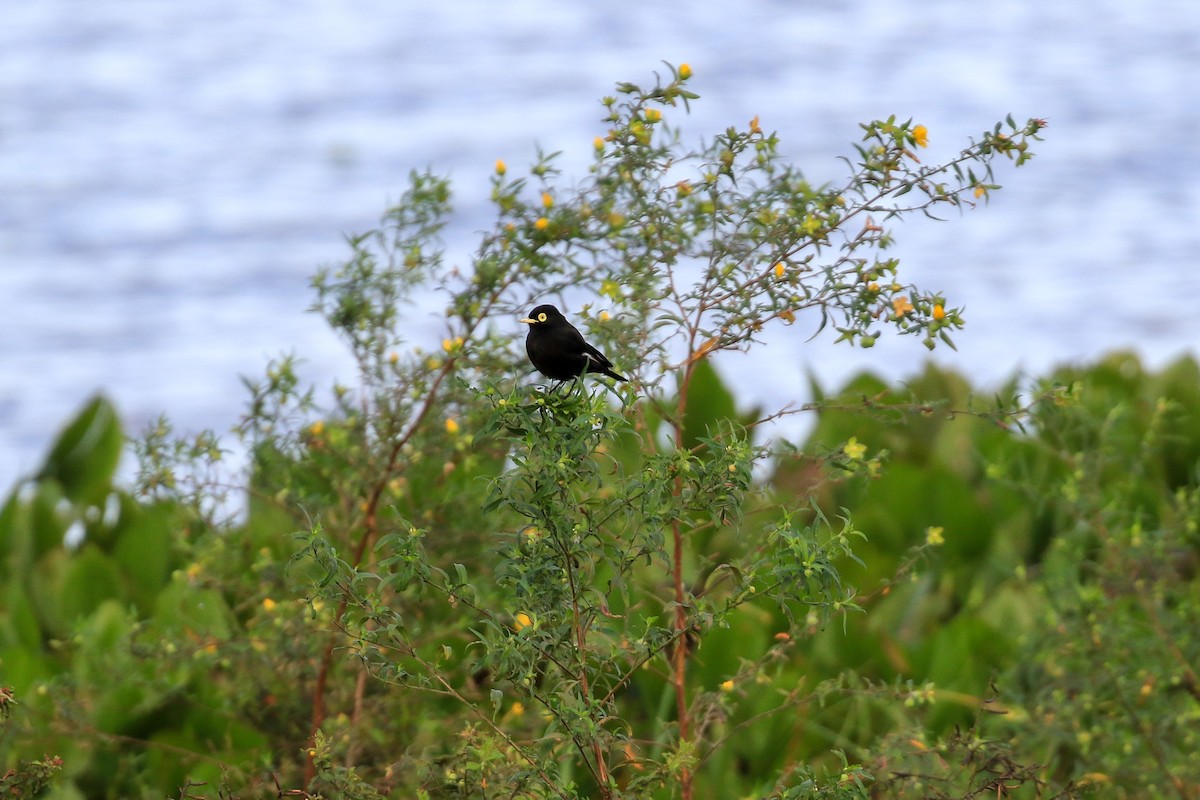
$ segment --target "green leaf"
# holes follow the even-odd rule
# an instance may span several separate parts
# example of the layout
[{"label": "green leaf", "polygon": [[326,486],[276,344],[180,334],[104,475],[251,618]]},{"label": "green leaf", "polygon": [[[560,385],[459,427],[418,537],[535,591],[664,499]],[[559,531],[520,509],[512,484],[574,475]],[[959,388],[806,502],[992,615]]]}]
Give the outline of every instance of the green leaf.
[{"label": "green leaf", "polygon": [[685,413],[683,445],[685,449],[691,449],[700,443],[701,439],[715,433],[719,422],[736,419],[736,410],[733,396],[723,383],[719,375],[706,358],[702,359],[694,367],[689,386]]},{"label": "green leaf", "polygon": [[14,643],[29,650],[40,650],[42,643],[40,626],[31,601],[21,581],[9,581],[7,586],[0,626],[0,643],[5,644]]},{"label": "green leaf", "polygon": [[38,483],[29,507],[29,516],[30,542],[33,549],[32,556],[35,560],[50,550],[63,545],[68,523],[62,509],[64,494],[58,480],[45,480]]},{"label": "green leaf", "polygon": [[[0,662],[4,667],[4,686],[12,687],[17,697],[25,696],[34,686],[48,681],[62,670],[42,648],[30,649],[22,645],[9,647],[0,646]],[[55,753],[61,753],[64,748],[56,746]],[[5,795],[0,791],[0,796],[12,796]],[[0,789],[4,784],[0,782]]]},{"label": "green leaf", "polygon": [[87,616],[105,600],[123,598],[121,573],[114,559],[94,546],[85,545],[81,551],[69,560],[59,588],[60,609],[63,620],[69,624],[72,620]]},{"label": "green leaf", "polygon": [[15,490],[9,496],[0,512],[0,579],[7,578],[9,569],[18,574],[22,573],[27,567],[30,559],[29,544],[28,504],[19,499]]},{"label": "green leaf", "polygon": [[156,598],[152,624],[166,635],[184,635],[193,639],[210,638],[220,640],[229,638],[234,626],[232,613],[221,594],[211,589],[197,588],[182,580],[174,580]]},{"label": "green leaf", "polygon": [[175,507],[166,503],[149,506],[139,506],[128,495],[121,495],[121,513],[115,533],[116,542],[113,551],[113,556],[131,581],[130,587],[134,599],[143,611],[149,611],[153,599],[169,581],[172,562],[172,536]]},{"label": "green leaf", "polygon": [[50,478],[58,481],[66,497],[73,502],[91,505],[100,505],[108,491],[123,447],[123,436],[115,409],[104,396],[97,395],[91,399],[58,438],[37,477],[41,480]]}]

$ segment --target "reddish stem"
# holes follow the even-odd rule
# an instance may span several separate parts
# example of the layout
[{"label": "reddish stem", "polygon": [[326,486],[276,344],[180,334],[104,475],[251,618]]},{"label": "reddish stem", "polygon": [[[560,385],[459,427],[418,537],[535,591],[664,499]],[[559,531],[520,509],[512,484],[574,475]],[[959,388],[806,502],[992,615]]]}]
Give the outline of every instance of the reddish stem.
[{"label": "reddish stem", "polygon": [[[672,576],[675,602],[674,619],[676,638],[672,656],[672,681],[674,685],[681,748],[691,740],[691,730],[686,687],[688,639],[686,631],[687,627],[686,598],[683,571],[684,547],[684,534],[681,520],[677,515],[672,524],[673,552]],[[680,388],[674,430],[676,452],[683,450],[686,402],[696,359],[688,358]],[[691,800],[693,793],[693,776],[690,767],[684,765],[680,770],[681,800]],[[674,491],[676,498],[683,494],[683,480],[681,474],[676,474]],[[695,332],[689,350],[694,352]]]}]

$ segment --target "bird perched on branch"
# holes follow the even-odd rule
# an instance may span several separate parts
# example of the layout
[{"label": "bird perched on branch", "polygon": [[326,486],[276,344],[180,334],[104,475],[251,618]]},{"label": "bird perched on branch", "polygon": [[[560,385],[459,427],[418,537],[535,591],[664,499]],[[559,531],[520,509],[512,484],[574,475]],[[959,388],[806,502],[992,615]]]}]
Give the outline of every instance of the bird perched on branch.
[{"label": "bird perched on branch", "polygon": [[534,367],[546,377],[559,382],[578,378],[587,373],[601,373],[622,382],[628,380],[614,371],[612,362],[594,347],[586,342],[580,332],[570,323],[555,306],[544,304],[533,309],[527,317],[519,321],[530,326],[526,341],[527,354]]}]

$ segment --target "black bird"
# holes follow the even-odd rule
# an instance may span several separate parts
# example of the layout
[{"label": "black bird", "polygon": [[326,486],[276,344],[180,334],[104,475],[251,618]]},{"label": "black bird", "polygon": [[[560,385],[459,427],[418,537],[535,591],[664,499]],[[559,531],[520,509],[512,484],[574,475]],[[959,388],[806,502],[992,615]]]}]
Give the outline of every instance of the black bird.
[{"label": "black bird", "polygon": [[533,309],[528,317],[519,321],[531,325],[526,340],[527,354],[534,367],[546,377],[559,382],[578,378],[587,372],[604,374],[619,381],[628,380],[612,370],[613,363],[594,347],[586,342],[581,334],[554,306],[545,304]]}]

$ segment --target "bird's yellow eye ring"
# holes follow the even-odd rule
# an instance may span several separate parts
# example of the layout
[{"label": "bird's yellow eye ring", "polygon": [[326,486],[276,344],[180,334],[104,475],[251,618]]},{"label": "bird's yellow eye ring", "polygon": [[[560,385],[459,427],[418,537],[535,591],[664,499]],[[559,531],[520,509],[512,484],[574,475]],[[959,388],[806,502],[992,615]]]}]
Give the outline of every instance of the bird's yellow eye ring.
[{"label": "bird's yellow eye ring", "polygon": [[546,322],[548,316],[544,313],[540,313],[537,318],[539,322]]}]

